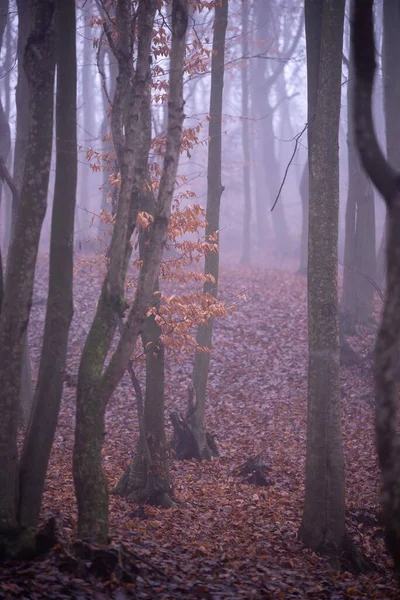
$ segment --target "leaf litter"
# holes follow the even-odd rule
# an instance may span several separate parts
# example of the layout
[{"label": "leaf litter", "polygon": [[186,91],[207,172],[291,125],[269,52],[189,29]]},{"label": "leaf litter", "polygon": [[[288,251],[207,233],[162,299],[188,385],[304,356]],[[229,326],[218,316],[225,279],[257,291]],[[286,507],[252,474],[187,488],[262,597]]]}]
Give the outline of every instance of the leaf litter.
[{"label": "leaf litter", "polygon": [[[71,328],[66,380],[59,419],[47,477],[42,519],[54,516],[58,522],[59,542],[41,561],[3,564],[0,574],[0,598],[58,599],[195,598],[219,600],[231,598],[384,599],[398,597],[398,588],[385,547],[379,507],[379,475],[374,446],[373,415],[373,385],[370,355],[375,333],[366,329],[350,342],[363,358],[359,365],[341,368],[342,419],[346,467],[347,528],[355,543],[378,568],[370,574],[359,576],[332,570],[325,559],[304,548],[297,538],[304,498],[307,374],[306,281],[292,272],[269,269],[222,268],[221,290],[239,298],[235,312],[215,322],[206,413],[207,430],[216,434],[220,456],[210,462],[176,461],[171,458],[170,466],[177,506],[168,510],[136,504],[125,498],[110,496],[110,525],[111,547],[123,552],[125,571],[102,575],[87,568],[82,574],[68,567],[69,549],[73,543],[77,519],[72,476],[72,460],[77,372],[83,343],[90,326],[103,276],[89,264],[79,269],[74,279],[75,313]],[[128,376],[123,378],[109,405],[103,459],[110,486],[115,485],[134,454],[138,438],[138,425],[134,397]],[[170,352],[166,361],[166,422],[168,438],[172,433],[167,413],[177,409],[184,412],[187,399],[187,383],[191,374],[192,356]],[[46,267],[43,260],[39,263],[29,332],[33,377],[37,374],[46,298]],[[257,487],[234,476],[235,468],[261,453],[272,485]]]}]

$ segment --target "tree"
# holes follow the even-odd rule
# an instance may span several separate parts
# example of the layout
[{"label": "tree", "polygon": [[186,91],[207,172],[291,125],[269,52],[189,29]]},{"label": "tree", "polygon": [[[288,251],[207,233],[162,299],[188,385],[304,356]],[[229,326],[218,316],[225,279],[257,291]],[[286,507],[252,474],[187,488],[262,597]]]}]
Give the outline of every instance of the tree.
[{"label": "tree", "polygon": [[[139,2],[137,15],[132,13],[132,3],[128,0],[120,0],[117,6],[116,17],[117,40],[115,44],[109,24],[105,22],[107,38],[118,61],[119,70],[112,114],[112,133],[119,164],[121,181],[117,213],[110,247],[108,267],[94,319],[83,350],[78,374],[77,407],[73,469],[78,508],[78,534],[81,538],[101,543],[106,543],[108,532],[108,487],[101,460],[101,450],[104,434],[105,409],[125,370],[141,330],[142,324],[151,301],[167,236],[168,220],[179,159],[183,116],[183,99],[182,95],[186,29],[188,17],[186,0],[173,0],[168,113],[168,129],[164,162],[153,221],[150,232],[149,249],[144,258],[140,272],[134,300],[127,315],[117,347],[106,369],[104,364],[117,326],[127,307],[124,300],[124,282],[131,250],[130,240],[139,210],[138,198],[133,194],[136,162],[142,150],[140,146],[141,111],[143,104],[143,94],[149,81],[150,56],[153,25],[157,4],[156,0],[143,0]],[[132,53],[134,41],[132,19],[137,22],[137,58],[134,79],[132,72]]]},{"label": "tree", "polygon": [[[2,164],[6,165],[11,145],[10,128],[6,112],[0,98],[0,159]],[[2,0],[0,7],[0,51],[3,45],[3,38],[7,23],[8,9],[9,11],[8,0]],[[1,249],[0,250],[0,311],[1,313],[1,308],[3,296],[3,266],[2,262]],[[3,189],[2,181],[4,178],[4,174],[2,169],[0,175],[0,208],[1,206],[2,195]]]},{"label": "tree", "polygon": [[[207,174],[207,181],[206,236],[211,241],[219,244],[219,225],[220,205],[223,189],[221,175],[222,158],[221,154],[222,132],[222,112],[224,73],[225,37],[228,19],[228,0],[222,0],[215,4],[215,18],[211,72],[211,82],[208,161]],[[215,453],[204,430],[204,424],[206,393],[209,370],[210,355],[212,344],[213,319],[198,326],[196,340],[198,347],[195,352],[194,366],[192,379],[195,393],[195,402],[189,410],[190,428],[195,441],[197,458],[211,458]],[[209,251],[205,257],[204,274],[212,278],[204,283],[204,293],[217,298],[218,290],[219,260],[219,252]]]},{"label": "tree", "polygon": [[35,390],[34,402],[20,462],[19,485],[19,523],[26,527],[37,527],[38,523],[47,467],[56,427],[62,392],[69,330],[73,312],[73,242],[77,176],[76,75],[76,25],[74,0],[65,0],[57,5],[56,21],[57,53],[56,120],[56,173],[51,228],[49,286],[44,332],[38,380]]},{"label": "tree", "polygon": [[[17,0],[18,18],[18,44],[17,48],[18,64],[18,77],[15,97],[17,114],[16,131],[16,137],[14,151],[13,177],[18,193],[13,195],[11,215],[11,224],[10,241],[14,235],[14,231],[18,209],[18,200],[22,187],[29,135],[29,112],[30,108],[29,101],[29,87],[24,66],[24,55],[31,26],[31,3],[23,0]],[[23,423],[27,425],[33,401],[33,391],[27,333],[24,338],[23,361],[21,379],[20,396],[21,416]]]},{"label": "tree", "polygon": [[344,467],[339,406],[339,331],[337,291],[337,261],[339,178],[338,139],[340,108],[342,51],[344,12],[344,0],[324,0],[316,4],[310,0],[305,1],[308,86],[309,225],[308,278],[308,320],[309,342],[307,442],[305,497],[302,520],[299,535],[305,545],[315,551],[329,554],[336,563],[344,547],[345,537],[345,506]]},{"label": "tree", "polygon": [[348,108],[347,114],[348,126],[347,142],[348,150],[348,193],[346,209],[345,243],[344,256],[343,290],[341,302],[341,313],[343,332],[352,335],[356,334],[358,324],[369,324],[373,315],[374,283],[376,272],[375,217],[375,205],[373,188],[361,165],[355,145],[352,120],[354,111],[352,106],[354,91],[354,68],[352,56],[348,62],[347,104]]},{"label": "tree", "polygon": [[[162,340],[162,330],[156,319],[152,313],[144,321],[141,337],[146,359],[146,382],[144,403],[139,381],[136,377],[132,363],[128,366],[137,399],[139,426],[139,439],[136,456],[122,476],[113,493],[128,497],[137,501],[169,507],[173,504],[167,457],[167,447],[165,429],[164,395],[165,391],[164,371],[165,357],[164,344]],[[142,109],[142,121],[143,151],[137,161],[135,186],[141,209],[147,215],[154,217],[156,205],[149,168],[149,153],[151,142],[151,95],[149,87],[144,93]],[[149,249],[150,237],[149,228],[139,228],[139,237],[140,259],[144,260]],[[155,285],[152,305],[157,308],[161,301],[158,279]]]},{"label": "tree", "polygon": [[[246,265],[250,264],[251,260],[251,234],[250,230],[251,224],[251,191],[250,168],[250,149],[249,126],[249,105],[248,66],[247,61],[243,64],[241,73],[242,87],[242,135],[243,157],[243,193],[244,197],[243,220],[243,238],[242,257],[241,262]],[[242,2],[242,49],[243,57],[248,57],[248,17],[249,9],[248,2]]]},{"label": "tree", "polygon": [[24,338],[28,322],[33,289],[35,267],[42,223],[45,216],[52,144],[54,77],[55,72],[53,27],[55,4],[53,0],[32,0],[30,4],[32,16],[32,24],[25,51],[24,61],[29,93],[29,138],[26,154],[24,173],[13,235],[9,251],[2,310],[0,320],[0,409],[2,416],[0,423],[0,483],[2,491],[0,502],[0,554],[18,551],[19,540],[15,533],[18,528],[17,516],[18,502],[18,466],[17,431],[19,416],[19,402],[24,344]]},{"label": "tree", "polygon": [[[376,390],[375,421],[376,443],[382,482],[382,500],[386,530],[386,544],[393,558],[398,577],[400,577],[400,466],[399,439],[397,429],[397,413],[398,397],[395,375],[398,363],[398,351],[400,334],[400,173],[391,166],[384,156],[379,146],[374,128],[372,114],[372,93],[374,76],[376,68],[373,26],[373,0],[354,0],[352,8],[351,41],[354,58],[356,80],[354,102],[354,125],[357,148],[364,168],[383,197],[387,208],[386,283],[385,300],[374,352],[375,380]],[[389,130],[388,148],[391,140],[397,148],[398,141],[392,138]],[[399,79],[397,75],[391,82],[397,87]],[[384,3],[398,8],[398,3]],[[392,48],[386,47],[386,53],[392,53]],[[390,123],[390,127],[396,128],[396,123]]]}]

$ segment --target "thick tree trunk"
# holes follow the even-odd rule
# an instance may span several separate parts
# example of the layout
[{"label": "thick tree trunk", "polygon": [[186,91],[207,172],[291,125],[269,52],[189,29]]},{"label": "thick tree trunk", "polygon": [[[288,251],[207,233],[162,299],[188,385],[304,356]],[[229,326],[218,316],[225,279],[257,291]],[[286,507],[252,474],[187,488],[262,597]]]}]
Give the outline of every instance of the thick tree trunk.
[{"label": "thick tree trunk", "polygon": [[[243,158],[243,196],[244,200],[243,217],[243,242],[241,263],[245,265],[249,265],[251,261],[251,218],[252,214],[251,197],[250,166],[250,148],[249,125],[249,100],[248,77],[248,60],[242,66],[241,78],[242,84],[242,136]],[[242,2],[242,53],[244,57],[248,56],[248,32],[249,22],[248,15],[249,7],[247,2]]]},{"label": "thick tree trunk", "polygon": [[[357,0],[353,2],[352,19],[352,48],[354,55],[356,77],[354,107],[354,122],[357,145],[364,168],[383,197],[387,208],[387,262],[385,302],[375,348],[375,373],[376,395],[375,422],[376,442],[382,479],[382,501],[386,526],[386,540],[388,548],[393,557],[397,574],[400,580],[400,467],[399,438],[397,428],[398,393],[395,376],[398,365],[398,352],[400,337],[400,191],[399,183],[400,175],[384,157],[378,144],[372,118],[372,93],[374,74],[376,69],[373,26],[373,0]],[[399,3],[386,1],[383,10],[395,9],[397,14],[392,13],[390,21],[384,20],[385,26],[391,30],[399,20]],[[394,59],[391,67],[395,67],[395,48],[385,46],[385,60]],[[388,129],[388,150],[393,142],[393,155],[398,147],[398,139],[394,139]],[[390,84],[396,88],[392,90],[394,96],[400,89],[397,74]],[[386,97],[386,102],[394,102],[391,93]],[[395,131],[398,126],[397,122],[389,124]],[[385,109],[391,114],[388,105]]]},{"label": "thick tree trunk", "polygon": [[[344,11],[344,0],[324,0],[316,6],[312,0],[305,0],[308,79],[309,166],[309,244],[308,267],[308,306],[309,348],[307,445],[305,502],[299,535],[305,545],[315,551],[328,554],[336,566],[345,543],[345,520],[344,467],[340,415],[339,356],[339,327],[337,291],[337,254],[338,232],[339,176],[338,138],[340,109],[341,73]],[[320,34],[320,46],[313,44]]]},{"label": "thick tree trunk", "polygon": [[[221,150],[222,139],[221,131],[223,96],[225,45],[225,36],[228,19],[228,0],[223,0],[215,5],[215,19],[211,73],[210,117],[209,128],[208,175],[207,183],[206,236],[215,236],[215,243],[219,244],[219,227],[220,205],[223,188],[221,178],[222,161]],[[213,453],[207,442],[204,426],[205,403],[212,341],[213,320],[211,318],[207,323],[200,325],[197,331],[196,342],[199,347],[195,352],[193,375],[193,383],[196,393],[197,400],[196,413],[196,426],[201,443],[199,453],[202,458],[210,459]],[[217,298],[218,290],[219,264],[219,249],[215,252],[208,252],[205,257],[204,274],[213,276],[213,281],[205,282],[203,292]]]},{"label": "thick tree trunk", "polygon": [[[84,348],[78,376],[77,410],[74,455],[74,478],[78,507],[78,535],[93,542],[106,543],[108,527],[108,488],[101,461],[101,450],[104,434],[104,415],[106,407],[128,364],[152,298],[167,235],[168,221],[179,159],[183,116],[183,68],[187,22],[187,0],[172,0],[172,36],[170,62],[168,128],[165,159],[159,189],[154,221],[151,226],[149,249],[145,256],[140,272],[135,297],[123,328],[119,342],[108,366],[103,373],[104,363],[116,326],[124,311],[123,288],[130,245],[130,238],[138,207],[131,204],[137,154],[141,151],[139,139],[141,123],[140,114],[144,90],[148,82],[153,23],[157,4],[156,0],[143,0],[139,3],[138,26],[138,49],[133,97],[129,104],[128,118],[124,129],[122,125],[122,108],[125,104],[129,90],[125,87],[131,80],[131,45],[131,5],[129,0],[120,0],[117,7],[118,44],[122,52],[117,52],[120,70],[113,110],[113,138],[121,169],[121,187],[117,214],[110,249],[109,265],[95,317]],[[111,31],[108,37],[112,44]],[[123,138],[125,128],[125,144]]]},{"label": "thick tree trunk", "polygon": [[21,457],[20,466],[19,521],[22,526],[37,528],[47,468],[57,422],[62,392],[69,329],[73,311],[72,279],[73,275],[73,242],[77,173],[76,96],[76,39],[75,0],[63,0],[57,7],[57,75],[56,110],[56,174],[51,228],[49,288],[43,342],[38,381],[36,388],[32,413]]},{"label": "thick tree trunk", "polygon": [[46,209],[52,141],[54,80],[54,38],[53,25],[55,4],[53,0],[33,0],[30,4],[32,11],[32,27],[25,52],[25,70],[27,74],[30,101],[29,120],[29,137],[19,206],[8,259],[3,306],[0,318],[0,409],[2,416],[0,423],[0,485],[2,492],[0,500],[0,530],[4,532],[17,526],[18,467],[17,434],[24,336],[28,323],[33,290],[34,275],[41,228]]}]

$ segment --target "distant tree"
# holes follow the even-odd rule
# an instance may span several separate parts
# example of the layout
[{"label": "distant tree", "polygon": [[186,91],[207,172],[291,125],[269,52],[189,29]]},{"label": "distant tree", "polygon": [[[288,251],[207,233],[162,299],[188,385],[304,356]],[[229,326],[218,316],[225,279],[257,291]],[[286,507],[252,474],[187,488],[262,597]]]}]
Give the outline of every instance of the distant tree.
[{"label": "distant tree", "polygon": [[307,275],[308,255],[308,230],[309,208],[309,172],[308,161],[303,170],[300,183],[300,193],[302,209],[302,226],[300,246],[300,258],[299,275]]},{"label": "distant tree", "polygon": [[[73,470],[78,509],[78,535],[93,542],[106,543],[108,533],[108,486],[102,465],[101,452],[104,435],[106,406],[127,367],[152,299],[167,234],[168,220],[179,160],[183,115],[183,98],[182,94],[185,42],[188,14],[186,0],[172,0],[172,35],[169,74],[168,129],[164,162],[148,246],[139,275],[135,296],[123,327],[117,347],[106,368],[105,361],[117,327],[127,307],[124,298],[124,283],[131,250],[130,240],[140,207],[138,197],[133,193],[137,158],[142,151],[141,138],[143,95],[149,81],[150,57],[154,18],[158,4],[157,0],[140,0],[137,14],[130,0],[120,0],[117,5],[115,27],[118,34],[114,40],[109,24],[105,23],[108,41],[118,62],[119,71],[112,113],[112,134],[119,165],[121,183],[116,217],[111,241],[107,271],[98,303],[96,313],[83,350],[78,375],[77,406]],[[136,70],[132,71],[132,55],[135,39],[137,43]]]},{"label": "distant tree", "polygon": [[[275,101],[275,84],[281,76],[284,68],[295,50],[303,31],[303,18],[298,23],[295,33],[284,40],[284,46],[277,52],[273,52],[279,57],[277,61],[269,60],[269,53],[274,41],[278,36],[276,32],[282,20],[278,11],[279,7],[269,2],[255,2],[254,9],[256,26],[255,39],[256,52],[252,59],[254,61],[252,82],[250,95],[252,110],[252,117],[259,121],[259,138],[254,153],[257,163],[256,173],[257,181],[255,192],[258,242],[261,247],[265,247],[266,241],[266,216],[269,209],[273,204],[279,188],[279,165],[275,151],[274,118],[274,113],[281,100]],[[283,203],[281,198],[272,212],[272,220],[274,231],[276,252],[281,255],[287,254],[291,248],[291,241]],[[270,201],[268,206],[268,197]]]},{"label": "distant tree", "polygon": [[[392,166],[385,158],[378,144],[372,117],[372,93],[375,70],[376,70],[373,19],[373,0],[353,0],[351,35],[356,77],[354,103],[354,123],[357,148],[364,168],[385,200],[387,211],[386,282],[385,301],[374,352],[376,393],[375,416],[376,442],[382,482],[382,500],[386,530],[386,544],[393,558],[398,577],[400,577],[400,468],[399,437],[397,426],[398,393],[396,382],[396,371],[398,367],[398,352],[400,337],[400,178],[398,161]],[[386,99],[387,104],[386,109],[394,117],[396,122],[388,122],[388,156],[390,148],[397,159],[398,141],[392,134],[398,127],[398,118],[390,111],[394,109],[394,90]],[[384,10],[396,10],[392,15],[393,22],[384,21],[387,28],[394,26],[398,18],[399,2],[384,2]],[[385,45],[386,61],[390,60],[394,69],[397,44],[393,37],[394,48]],[[390,85],[398,91],[400,80],[398,73],[390,70]]]},{"label": "distant tree", "polygon": [[[243,236],[242,255],[241,262],[246,265],[250,264],[251,260],[251,215],[252,211],[251,200],[250,159],[249,111],[249,87],[248,62],[246,59],[242,67],[241,75],[242,91],[242,135],[243,157],[243,193],[244,197],[243,210]],[[243,57],[248,57],[249,2],[242,2],[242,51]]]},{"label": "distant tree", "polygon": [[17,432],[19,416],[21,381],[25,334],[28,323],[33,290],[35,268],[41,229],[46,209],[52,143],[54,82],[55,64],[54,23],[55,0],[30,0],[31,28],[24,54],[24,61],[29,93],[29,137],[26,152],[24,172],[13,234],[9,251],[2,309],[0,316],[0,410],[2,417],[0,421],[0,486],[2,491],[0,499],[0,554],[18,554],[22,541],[18,521],[18,465]]},{"label": "distant tree", "polygon": [[339,334],[337,274],[338,215],[339,197],[339,170],[338,141],[341,89],[341,74],[344,10],[345,0],[326,0],[316,3],[311,0],[305,0],[305,13],[307,53],[308,95],[309,230],[308,273],[308,325],[309,339],[307,440],[305,500],[299,536],[306,546],[317,552],[328,554],[337,565],[344,547],[346,530],[345,523],[344,466],[340,414],[339,371]]}]

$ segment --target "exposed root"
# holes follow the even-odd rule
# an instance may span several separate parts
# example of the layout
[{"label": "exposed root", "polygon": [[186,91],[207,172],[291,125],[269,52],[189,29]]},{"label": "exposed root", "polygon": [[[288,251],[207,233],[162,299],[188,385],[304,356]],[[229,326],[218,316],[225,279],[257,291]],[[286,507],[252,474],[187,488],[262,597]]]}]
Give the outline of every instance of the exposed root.
[{"label": "exposed root", "polygon": [[177,411],[170,412],[170,417],[174,432],[171,442],[171,446],[177,459],[182,460],[193,458],[197,460],[209,460],[219,455],[215,439],[213,435],[205,431],[197,413],[197,402],[194,387],[190,383],[188,391],[188,406],[186,416],[182,417]]},{"label": "exposed root", "polygon": [[263,454],[262,452],[257,455],[249,458],[246,462],[240,465],[231,471],[230,474],[239,477],[241,477],[243,482],[249,484],[253,484],[257,486],[269,486],[274,484],[274,482],[266,477],[266,473],[271,471],[270,467],[264,464],[263,459]]}]

